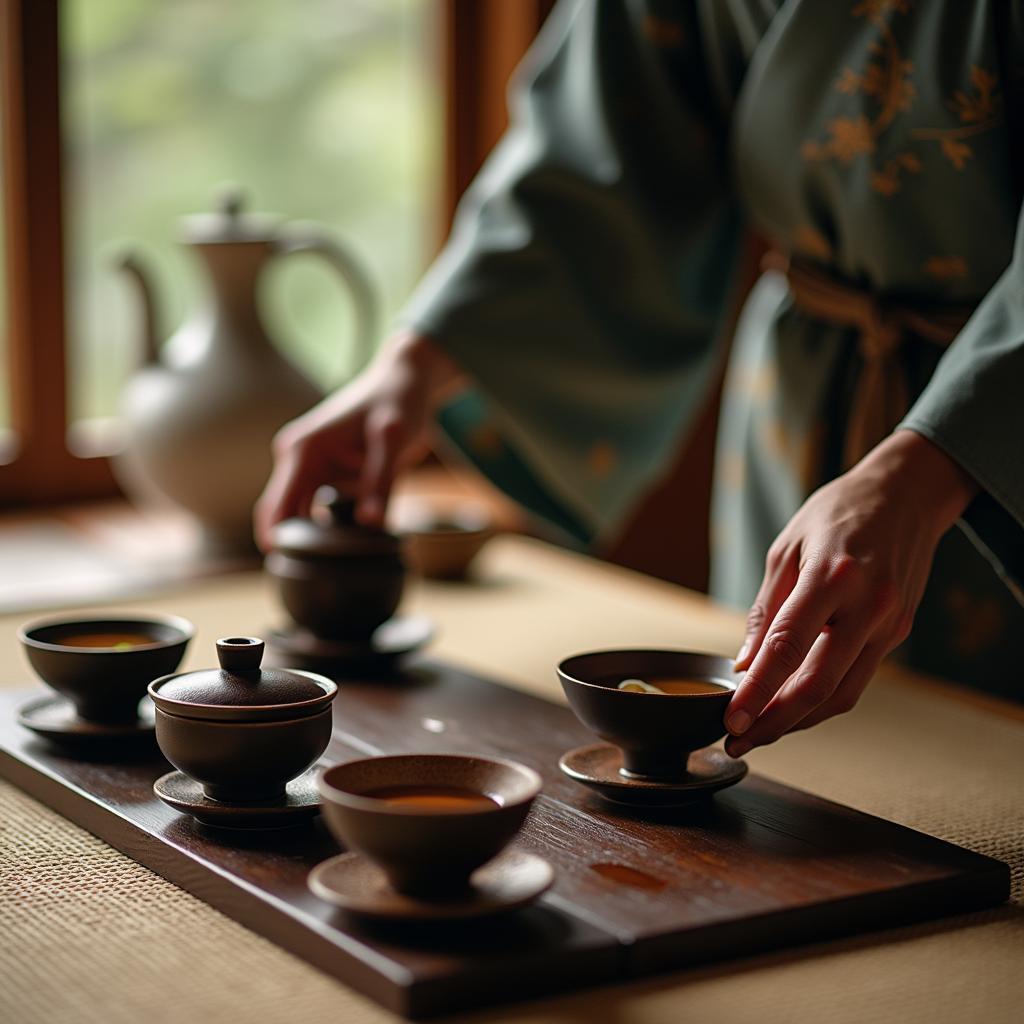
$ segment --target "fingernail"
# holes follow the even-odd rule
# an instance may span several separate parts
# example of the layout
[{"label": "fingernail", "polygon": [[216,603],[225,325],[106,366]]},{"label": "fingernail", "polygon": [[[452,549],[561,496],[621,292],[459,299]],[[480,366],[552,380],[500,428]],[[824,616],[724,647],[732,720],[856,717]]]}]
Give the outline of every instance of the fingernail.
[{"label": "fingernail", "polygon": [[749,641],[745,641],[741,647],[734,660],[737,665],[745,660],[748,655],[749,655],[751,646]]},{"label": "fingernail", "polygon": [[752,718],[747,712],[740,710],[731,714],[726,721],[727,729],[734,735],[740,735],[746,731],[752,723]]}]

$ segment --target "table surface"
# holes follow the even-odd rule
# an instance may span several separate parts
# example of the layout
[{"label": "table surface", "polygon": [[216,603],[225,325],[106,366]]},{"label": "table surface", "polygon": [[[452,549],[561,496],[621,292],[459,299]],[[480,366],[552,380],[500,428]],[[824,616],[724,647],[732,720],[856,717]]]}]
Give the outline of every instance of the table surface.
[{"label": "table surface", "polygon": [[[927,1021],[1020,1021],[1024,1000],[1024,713],[1019,709],[885,666],[854,713],[750,755],[751,766],[764,774],[1002,859],[1013,868],[1013,901],[997,910],[688,971],[666,977],[472,1015],[478,1021],[677,1023],[681,1020],[782,1022]],[[7,785],[0,782],[0,1018],[17,1022],[156,1022],[244,1019],[249,1022],[381,1022],[395,1019],[345,987],[244,929]],[[410,588],[405,609],[432,615],[440,627],[433,654],[551,699],[561,700],[553,665],[569,652],[609,646],[676,646],[731,654],[738,644],[743,618],[696,594],[527,540],[508,537],[493,541],[481,558],[478,582],[471,584],[418,584]],[[208,666],[217,636],[257,632],[281,619],[271,587],[257,574],[196,582],[132,604],[132,610],[172,611],[190,618],[199,627],[184,667]],[[0,686],[24,686],[29,677],[14,634],[24,616],[0,616]]]}]

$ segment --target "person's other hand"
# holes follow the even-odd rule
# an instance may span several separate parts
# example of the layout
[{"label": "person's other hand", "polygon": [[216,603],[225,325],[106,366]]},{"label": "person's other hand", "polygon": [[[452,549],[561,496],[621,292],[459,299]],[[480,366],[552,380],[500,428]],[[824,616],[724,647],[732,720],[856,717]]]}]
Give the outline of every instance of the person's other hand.
[{"label": "person's other hand", "polygon": [[775,540],[768,553],[763,581],[748,618],[746,638],[736,660],[736,669],[747,670],[726,711],[727,752],[738,757],[795,729],[806,728],[854,707],[884,656],[906,639],[924,591],[938,541],[961,514],[978,489],[972,478],[932,442],[909,430],[896,431],[851,470],[812,494]]},{"label": "person's other hand", "polygon": [[399,472],[423,456],[433,410],[438,398],[459,379],[459,370],[439,348],[423,336],[405,333],[384,345],[373,362],[358,378],[323,400],[309,412],[285,425],[274,438],[274,468],[254,511],[256,539],[263,551],[269,549],[271,528],[284,518],[308,515],[315,491],[328,483],[357,496],[356,516],[362,523],[380,525],[383,521],[393,481]]}]

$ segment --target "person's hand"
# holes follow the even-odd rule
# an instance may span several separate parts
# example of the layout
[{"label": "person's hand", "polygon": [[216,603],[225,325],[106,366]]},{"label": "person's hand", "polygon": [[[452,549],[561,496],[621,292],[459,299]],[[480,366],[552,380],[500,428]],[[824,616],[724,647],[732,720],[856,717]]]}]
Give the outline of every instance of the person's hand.
[{"label": "person's hand", "polygon": [[274,470],[254,510],[256,539],[262,549],[269,549],[271,527],[284,518],[308,515],[315,491],[328,483],[357,496],[356,516],[363,524],[382,524],[395,475],[422,456],[435,403],[460,379],[459,369],[440,349],[424,337],[406,332],[384,345],[372,364],[358,377],[299,418],[285,425],[274,438]]},{"label": "person's hand", "polygon": [[853,708],[883,658],[907,637],[927,580],[938,541],[961,514],[978,489],[972,478],[932,442],[909,430],[899,430],[884,441],[851,470],[812,494],[769,548],[762,585],[748,617],[746,638],[736,660],[736,670],[747,670],[726,711],[727,752],[738,757],[793,730],[805,728]]}]

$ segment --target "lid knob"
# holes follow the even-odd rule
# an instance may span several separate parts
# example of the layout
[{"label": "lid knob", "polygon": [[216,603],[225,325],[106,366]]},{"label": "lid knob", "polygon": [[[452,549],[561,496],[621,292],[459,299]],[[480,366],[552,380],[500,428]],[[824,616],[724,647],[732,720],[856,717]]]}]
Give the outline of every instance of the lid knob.
[{"label": "lid knob", "polygon": [[324,488],[324,506],[333,524],[340,526],[355,526],[355,522],[356,499],[349,495],[345,494],[334,488]]},{"label": "lid knob", "polygon": [[216,202],[218,211],[232,222],[237,221],[245,204],[245,195],[242,189],[235,185],[227,185],[221,189],[217,197]]},{"label": "lid knob", "polygon": [[226,671],[232,672],[259,671],[265,645],[261,639],[253,637],[230,637],[216,640],[216,647],[221,668]]}]

